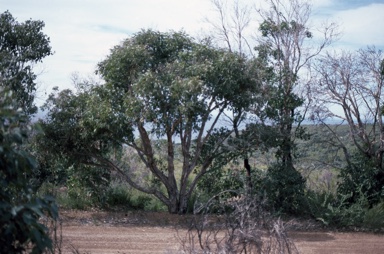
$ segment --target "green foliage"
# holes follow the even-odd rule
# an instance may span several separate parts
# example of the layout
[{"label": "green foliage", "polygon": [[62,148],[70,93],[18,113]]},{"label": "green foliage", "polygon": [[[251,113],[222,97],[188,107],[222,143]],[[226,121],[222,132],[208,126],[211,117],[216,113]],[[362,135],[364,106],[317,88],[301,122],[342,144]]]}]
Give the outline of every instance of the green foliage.
[{"label": "green foliage", "polygon": [[135,210],[154,211],[165,211],[166,207],[159,200],[154,197],[135,190],[128,186],[124,183],[118,182],[114,182],[108,189],[105,194],[105,200],[104,207],[115,209],[124,208],[124,210],[131,209]]},{"label": "green foliage", "polygon": [[354,227],[364,227],[363,223],[366,213],[368,209],[368,204],[366,199],[362,197],[358,200],[354,204],[350,205],[347,200],[351,197],[347,195],[345,196],[341,195],[335,196],[329,193],[325,192],[321,192],[307,191],[307,202],[310,214],[312,216],[323,223],[328,226],[337,227],[349,228]]},{"label": "green foliage", "polygon": [[64,186],[69,176],[68,167],[68,162],[63,158],[55,158],[47,151],[42,151],[37,149],[36,144],[33,137],[32,139],[31,137],[29,145],[29,150],[33,151],[35,155],[36,160],[38,164],[38,167],[36,171],[35,170],[32,179],[36,188],[39,188],[46,183],[54,184],[52,185],[57,186]]},{"label": "green foliage", "polygon": [[285,21],[281,21],[280,23],[276,23],[274,20],[270,19],[268,20],[264,20],[260,26],[259,29],[261,32],[263,37],[270,37],[268,36],[275,37],[284,36],[284,34],[295,33],[299,33],[304,32],[306,38],[312,38],[313,34],[309,31],[307,29],[304,25],[297,22],[297,21],[293,20],[289,22]]},{"label": "green foliage", "polygon": [[281,164],[275,164],[268,168],[266,178],[264,183],[264,187],[266,194],[267,199],[272,209],[273,209],[277,212],[282,212],[292,214],[301,214],[304,202],[305,180],[299,172],[293,168],[286,167]]},{"label": "green foliage", "polygon": [[[129,133],[131,128],[125,123],[120,121],[119,117],[114,115],[108,108],[108,102],[104,103],[100,102],[100,97],[103,95],[97,87],[94,90],[90,89],[77,95],[70,90],[64,90],[60,92],[52,93],[45,104],[41,109],[48,110],[47,119],[40,122],[44,133],[36,138],[37,149],[44,154],[48,153],[48,156],[41,156],[43,160],[48,157],[49,159],[62,158],[65,154],[64,159],[72,161],[71,163],[93,164],[87,156],[90,152],[100,156],[104,155],[114,149],[118,149],[122,138],[129,138],[125,136],[120,136],[122,129]],[[98,108],[96,109],[96,104],[98,104]],[[97,114],[93,111],[97,110]],[[117,122],[117,126],[113,124]]]},{"label": "green foliage", "polygon": [[53,198],[49,197],[37,198],[33,196],[33,189],[28,180],[36,168],[36,163],[33,157],[24,150],[22,146],[28,135],[28,128],[27,117],[22,113],[16,109],[17,107],[13,100],[12,93],[1,89],[0,92],[2,99],[0,102],[0,183],[1,187],[0,192],[0,245],[3,253],[20,253],[26,251],[27,247],[33,253],[40,253],[47,249],[52,249],[52,242],[48,235],[47,229],[43,224],[39,222],[39,218],[46,216],[56,220],[58,216],[58,211]]},{"label": "green foliage", "polygon": [[[222,198],[225,200],[231,197],[236,196],[242,193],[251,193],[257,195],[263,195],[264,181],[266,180],[266,176],[265,172],[256,168],[251,170],[251,176],[250,178],[251,182],[249,187],[249,181],[248,176],[246,170],[241,167],[236,163],[230,163],[225,165],[221,168],[217,170],[211,171],[204,176],[198,184],[197,191],[198,196],[200,201],[207,200],[212,197],[220,193],[224,193],[217,198]],[[247,189],[252,186],[251,190]]]},{"label": "green foliage", "polygon": [[0,15],[0,150],[0,244],[2,253],[23,253],[27,251],[34,253],[41,253],[52,248],[52,242],[48,234],[48,229],[38,220],[42,217],[47,216],[52,219],[57,220],[58,212],[54,199],[50,197],[36,198],[31,180],[37,168],[37,164],[34,158],[26,151],[25,142],[31,130],[28,120],[29,114],[36,112],[36,108],[33,104],[34,94],[36,87],[34,81],[36,77],[32,70],[33,64],[40,61],[46,56],[51,55],[51,50],[47,36],[41,32],[44,22],[29,20],[23,23],[18,23],[7,10]]},{"label": "green foliage", "polygon": [[136,196],[131,199],[131,204],[134,209],[142,210],[146,210],[150,206],[151,198],[151,197],[144,195],[141,194],[141,195]]},{"label": "green foliage", "polygon": [[373,161],[360,154],[356,154],[351,157],[351,163],[345,167],[340,170],[339,176],[341,180],[340,184],[338,187],[338,193],[342,195],[348,195],[350,196],[347,201],[351,204],[356,203],[359,199],[363,198],[367,199],[370,205],[376,204],[381,201],[384,197],[384,174],[381,169],[378,169]]},{"label": "green foliage", "polygon": [[62,208],[67,209],[75,209],[86,210],[91,208],[95,208],[111,210],[134,210],[157,211],[165,211],[166,207],[157,199],[151,195],[146,194],[136,190],[120,180],[114,178],[107,186],[103,188],[103,192],[99,192],[97,195],[93,192],[84,186],[77,180],[72,183],[70,180],[68,183],[68,187],[58,186],[45,182],[39,189],[39,195],[49,194],[54,196],[58,205]]},{"label": "green foliage", "polygon": [[367,211],[366,211],[363,222],[363,226],[370,229],[378,230],[382,230],[384,227],[384,202],[381,202],[375,205]]},{"label": "green foliage", "polygon": [[106,189],[105,195],[104,202],[106,206],[111,207],[129,207],[130,205],[132,193],[132,189],[130,188],[125,184],[117,182],[112,182],[107,190]]},{"label": "green foliage", "polygon": [[306,29],[306,13],[308,5],[295,2],[283,3],[279,2],[271,2],[271,10],[265,13],[264,20],[260,25],[259,30],[262,36],[260,43],[255,49],[257,53],[256,61],[259,62],[261,76],[268,91],[265,95],[265,104],[258,116],[268,126],[260,128],[260,124],[249,124],[247,132],[254,130],[270,131],[263,136],[257,133],[256,135],[262,143],[262,148],[274,148],[276,163],[269,167],[265,181],[265,191],[271,207],[279,212],[283,212],[296,214],[300,212],[304,199],[305,181],[294,165],[294,160],[297,155],[297,139],[309,139],[306,129],[301,126],[304,117],[300,108],[303,106],[305,99],[296,92],[302,81],[299,78],[300,69],[304,69],[308,60],[320,53],[308,54],[307,49],[304,45],[306,40],[311,38],[312,34]]},{"label": "green foliage", "polygon": [[109,187],[110,179],[110,171],[104,168],[93,167],[84,165],[79,165],[76,167],[72,166],[67,169],[68,178],[66,182],[68,189],[70,195],[76,195],[76,189],[83,189],[82,193],[87,193],[86,197],[94,203],[98,203],[102,201],[104,194]]},{"label": "green foliage", "polygon": [[23,109],[25,113],[30,114],[36,113],[37,109],[33,104],[36,87],[35,81],[36,77],[32,70],[33,64],[40,62],[43,58],[52,54],[49,44],[49,39],[42,31],[45,22],[39,21],[28,20],[23,23],[17,22],[13,16],[7,11],[0,15],[0,81],[2,87],[6,87],[13,91],[19,107]]},{"label": "green foliage", "polygon": [[[247,60],[240,55],[215,48],[208,44],[196,42],[183,32],[175,32],[163,33],[150,30],[143,30],[112,49],[110,55],[98,65],[98,72],[107,83],[100,85],[80,85],[77,93],[66,90],[52,94],[44,106],[48,113],[47,117],[41,124],[44,131],[39,142],[42,151],[48,151],[58,157],[64,157],[75,164],[82,164],[119,171],[130,185],[141,191],[155,196],[168,206],[170,213],[185,213],[188,201],[199,179],[217,156],[226,152],[222,145],[231,132],[231,126],[226,126],[220,133],[216,133],[215,126],[227,111],[235,108],[238,119],[242,119],[243,108],[249,104],[252,97],[251,90],[257,87],[254,79],[248,71],[252,69]],[[130,147],[144,166],[142,172],[136,173],[136,165],[122,162],[119,154],[124,147]],[[163,139],[167,142],[161,152],[156,149],[157,143],[153,139]],[[175,158],[176,142],[181,152]],[[142,180],[151,177],[153,185]]]},{"label": "green foliage", "polygon": [[235,195],[236,191],[240,191],[244,188],[245,180],[245,174],[244,170],[239,170],[231,168],[226,169],[222,169],[213,171],[206,174],[200,181],[197,188],[198,194],[200,199],[204,200],[203,195],[208,199],[215,195],[220,194],[218,193],[225,191],[232,190],[235,192],[227,192],[227,195],[223,198],[228,198]]},{"label": "green foliage", "polygon": [[328,192],[324,191],[318,191],[308,190],[306,193],[306,199],[308,207],[308,212],[311,216],[327,225],[332,224],[334,217],[330,210],[332,210],[336,200],[335,196]]}]

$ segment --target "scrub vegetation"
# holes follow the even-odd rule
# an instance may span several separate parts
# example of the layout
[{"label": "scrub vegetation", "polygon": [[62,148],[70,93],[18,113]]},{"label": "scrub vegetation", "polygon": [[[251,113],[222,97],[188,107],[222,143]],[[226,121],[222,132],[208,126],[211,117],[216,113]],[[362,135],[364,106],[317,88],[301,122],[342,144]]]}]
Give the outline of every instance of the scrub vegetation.
[{"label": "scrub vegetation", "polygon": [[[47,36],[42,33],[44,22],[29,20],[19,24],[8,11],[0,15],[0,163],[1,167],[0,244],[9,253],[56,251],[51,233],[41,222],[44,218],[54,222],[58,217],[58,209],[85,209],[162,211],[174,214],[194,214],[195,219],[191,224],[186,238],[180,238],[182,247],[188,252],[252,253],[293,252],[298,251],[286,236],[281,218],[293,217],[316,220],[330,228],[382,230],[384,225],[384,134],[382,97],[384,74],[384,58],[381,50],[371,46],[352,52],[328,53],[327,48],[338,36],[337,26],[331,23],[312,31],[309,25],[312,7],[305,1],[268,0],[269,8],[257,11],[257,18],[262,19],[253,42],[244,36],[253,18],[250,8],[237,3],[230,7],[225,1],[213,0],[219,19],[209,21],[215,32],[200,41],[181,31],[162,32],[149,29],[139,31],[111,49],[109,55],[97,65],[96,72],[101,82],[74,77],[75,90],[53,90],[42,107],[46,115],[35,123],[30,121],[37,108],[34,103],[36,88],[33,65],[52,53]],[[262,232],[269,232],[269,242],[262,241]],[[208,220],[212,215],[220,219],[213,224]]]}]

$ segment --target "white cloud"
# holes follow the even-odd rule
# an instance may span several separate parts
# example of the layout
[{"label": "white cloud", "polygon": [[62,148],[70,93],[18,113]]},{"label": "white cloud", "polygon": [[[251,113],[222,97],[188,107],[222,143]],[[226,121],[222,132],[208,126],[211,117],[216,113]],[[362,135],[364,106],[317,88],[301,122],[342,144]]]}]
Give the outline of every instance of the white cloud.
[{"label": "white cloud", "polygon": [[312,0],[311,3],[312,4],[314,9],[328,7],[332,5],[334,1],[335,0]]},{"label": "white cloud", "polygon": [[349,44],[353,47],[359,47],[367,45],[375,45],[383,49],[384,49],[384,31],[383,27],[384,21],[384,4],[371,4],[371,5],[360,7],[359,8],[342,11],[339,12],[336,16],[340,21],[343,28],[343,35],[341,43]]},{"label": "white cloud", "polygon": [[[54,55],[46,58],[40,68],[45,71],[39,78],[40,86],[48,90],[55,85],[61,88],[71,87],[70,75],[74,72],[78,72],[82,75],[86,76],[94,72],[96,64],[104,58],[109,53],[109,49],[129,36],[143,28],[151,28],[163,31],[184,29],[189,34],[196,35],[203,26],[206,31],[208,25],[202,21],[205,16],[212,17],[212,6],[209,0],[62,0],[0,0],[0,5],[4,11],[8,9],[17,20],[21,22],[31,18],[35,20],[43,20],[46,25],[44,32],[50,37]],[[384,36],[382,27],[384,16],[384,4],[374,4],[367,6],[343,11],[330,9],[338,0],[312,0],[314,15],[322,17],[336,18],[341,21],[345,32],[341,43],[360,47],[367,44],[384,45]],[[258,0],[242,0],[253,7],[253,3],[260,4]]]},{"label": "white cloud", "polygon": [[144,29],[151,28],[163,31],[183,29],[187,32],[192,34],[197,33],[202,25],[201,21],[204,13],[210,6],[209,0],[196,0],[192,1],[186,0],[115,0],[111,1],[103,0],[67,0],[63,1],[41,0],[32,1],[20,0],[0,0],[0,6],[6,6],[15,18],[20,22],[30,19],[44,21],[46,25],[44,32],[50,37],[52,49],[56,53],[52,56],[47,57],[39,68],[43,70],[43,74],[38,77],[41,88],[50,90],[54,85],[62,88],[71,87],[70,76],[74,71],[86,76],[93,73],[98,62],[105,58],[111,48],[132,34]]}]

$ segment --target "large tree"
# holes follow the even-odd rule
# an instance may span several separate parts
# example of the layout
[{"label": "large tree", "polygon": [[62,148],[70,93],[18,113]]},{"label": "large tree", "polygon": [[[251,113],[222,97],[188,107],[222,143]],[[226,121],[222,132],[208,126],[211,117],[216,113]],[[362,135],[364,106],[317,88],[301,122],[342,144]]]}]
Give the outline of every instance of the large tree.
[{"label": "large tree", "polygon": [[43,216],[47,218],[58,219],[57,207],[52,197],[37,198],[34,194],[36,190],[31,182],[32,177],[37,169],[35,158],[25,149],[25,144],[31,132],[28,113],[36,111],[33,104],[35,85],[33,81],[35,77],[31,70],[30,64],[39,60],[51,51],[46,37],[41,31],[43,23],[39,21],[28,21],[22,24],[17,23],[8,11],[0,15],[0,186],[0,239],[1,253],[24,253],[28,250],[32,253],[42,253],[46,251],[53,251],[53,246],[48,230],[40,220]]},{"label": "large tree", "polygon": [[[336,25],[332,23],[324,26],[317,31],[310,28],[311,6],[307,1],[293,0],[289,1],[277,0],[267,0],[268,8],[262,9],[258,11],[262,21],[258,29],[261,34],[257,39],[256,58],[259,63],[263,85],[268,92],[265,96],[267,102],[262,111],[258,111],[259,115],[269,127],[272,145],[276,147],[276,164],[269,168],[269,182],[266,186],[270,201],[274,204],[274,207],[290,212],[296,212],[304,192],[304,180],[301,175],[296,169],[294,161],[295,153],[296,139],[309,138],[301,124],[305,117],[312,98],[306,93],[312,84],[311,73],[311,64],[333,40],[337,34]],[[260,129],[260,124],[249,125],[248,131],[253,131],[257,136]]]},{"label": "large tree", "polygon": [[[321,59],[316,66],[319,76],[319,84],[312,90],[317,97],[317,102],[313,111],[313,118],[320,122],[332,135],[327,142],[343,152],[347,168],[341,171],[345,173],[341,189],[345,189],[347,193],[356,192],[356,196],[361,192],[366,192],[369,198],[377,201],[384,185],[384,166],[383,162],[384,152],[383,100],[384,78],[384,56],[381,50],[372,46],[353,52],[329,53]],[[337,125],[329,125],[329,120],[348,125],[350,140],[337,135]],[[353,146],[349,145],[352,140]]]},{"label": "large tree", "polygon": [[0,78],[1,86],[9,88],[16,95],[19,105],[26,113],[31,114],[36,113],[37,109],[33,102],[36,90],[36,82],[35,84],[36,75],[33,71],[34,64],[41,61],[43,58],[52,54],[48,36],[43,33],[44,22],[37,20],[30,20],[20,23],[7,11],[0,15]]},{"label": "large tree", "polygon": [[[337,26],[333,23],[327,24],[315,30],[310,27],[311,5],[306,1],[294,0],[290,1],[276,0],[266,0],[262,8],[256,10],[259,15],[252,15],[252,6],[242,5],[240,1],[236,1],[229,7],[227,2],[222,0],[211,0],[218,15],[217,20],[208,20],[214,29],[213,37],[218,40],[224,41],[230,51],[234,51],[251,56],[255,56],[255,63],[258,67],[256,72],[257,78],[264,88],[264,95],[265,103],[256,100],[255,108],[250,107],[249,111],[257,115],[257,120],[264,120],[275,127],[276,132],[273,138],[277,140],[274,144],[279,148],[277,155],[283,165],[292,168],[293,164],[292,160],[294,147],[294,141],[296,134],[303,133],[301,128],[294,129],[293,124],[299,124],[304,119],[307,106],[311,99],[306,93],[312,80],[307,78],[307,74],[311,72],[310,64],[337,36]],[[256,22],[259,23],[259,33],[252,38],[249,31]],[[254,129],[256,135],[260,126]],[[244,50],[254,47],[254,51]]]},{"label": "large tree", "polygon": [[[249,74],[251,69],[249,63],[238,54],[214,48],[208,43],[196,43],[192,38],[181,32],[164,33],[148,30],[138,33],[112,49],[110,55],[98,65],[98,71],[105,80],[105,84],[84,89],[76,95],[68,91],[51,97],[47,105],[50,111],[45,122],[46,138],[54,142],[50,147],[72,156],[83,163],[105,167],[120,173],[129,184],[140,191],[154,195],[166,205],[170,213],[186,213],[188,202],[200,178],[209,171],[210,167],[220,155],[227,152],[225,145],[234,128],[222,121],[229,118],[231,110],[247,104],[251,89],[255,89],[254,81]],[[111,147],[120,148],[126,151],[134,151],[137,157],[141,160],[143,167],[125,163],[114,154],[107,153]],[[142,175],[149,175],[151,181],[140,181]],[[165,144],[158,150],[160,143]]]},{"label": "large tree", "polygon": [[[247,113],[254,116],[245,130],[237,135],[239,146],[243,151],[244,165],[250,175],[251,168],[247,158],[253,151],[262,147],[275,147],[277,161],[269,170],[271,182],[266,185],[270,190],[270,200],[280,207],[283,201],[287,207],[295,207],[294,201],[287,196],[303,193],[304,189],[304,180],[294,166],[296,138],[309,138],[301,124],[312,101],[311,94],[306,93],[312,84],[310,76],[312,69],[310,65],[337,36],[337,27],[334,23],[326,24],[318,29],[310,27],[311,5],[306,1],[294,0],[290,1],[276,0],[266,0],[261,9],[256,9],[257,16],[252,14],[252,5],[243,5],[241,1],[228,2],[224,0],[211,0],[215,9],[217,17],[208,19],[213,28],[212,36],[220,43],[224,44],[230,51],[234,51],[252,57],[257,71],[253,73],[260,84],[262,92],[254,96],[254,105],[246,109]],[[251,37],[251,31],[257,23],[259,27],[258,34]],[[262,93],[261,100],[256,97]]]},{"label": "large tree", "polygon": [[[264,61],[268,67],[266,69],[269,76],[267,80],[270,86],[271,91],[265,117],[269,118],[277,127],[278,135],[278,157],[285,168],[293,168],[293,158],[294,140],[297,135],[303,133],[300,128],[293,128],[294,123],[300,124],[304,118],[307,107],[303,107],[310,98],[305,97],[308,85],[311,85],[311,79],[307,79],[305,75],[311,72],[310,65],[311,61],[317,57],[322,52],[324,48],[330,44],[335,37],[336,28],[334,24],[330,24],[322,28],[321,33],[312,31],[309,26],[309,21],[311,13],[311,5],[305,1],[294,0],[287,2],[280,0],[268,0],[269,5],[269,9],[258,11],[264,21],[260,24],[259,30],[262,36],[258,40],[258,45],[256,48],[260,61]],[[299,110],[304,108],[304,112]]]}]

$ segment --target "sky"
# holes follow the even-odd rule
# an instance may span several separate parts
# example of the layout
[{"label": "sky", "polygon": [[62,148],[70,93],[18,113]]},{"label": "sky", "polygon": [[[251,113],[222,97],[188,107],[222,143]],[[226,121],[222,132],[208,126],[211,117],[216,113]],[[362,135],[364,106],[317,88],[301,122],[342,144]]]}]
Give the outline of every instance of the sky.
[{"label": "sky", "polygon": [[[82,77],[93,76],[97,63],[105,59],[112,47],[143,29],[152,29],[166,32],[172,30],[178,31],[182,30],[193,36],[208,32],[209,24],[204,21],[205,17],[211,18],[213,14],[213,7],[210,0],[0,0],[0,12],[2,13],[7,10],[20,22],[30,19],[35,20],[41,20],[45,22],[44,32],[49,37],[54,55],[45,58],[42,64],[38,65],[35,70],[38,75],[38,81],[37,105],[41,105],[53,87],[57,86],[61,89],[72,88],[71,76],[75,73]],[[343,35],[333,47],[349,50],[355,50],[371,45],[384,50],[384,0],[313,0],[312,14],[315,21],[324,20],[336,21],[340,26]],[[242,0],[253,6],[254,3],[259,4],[261,0]]]}]

